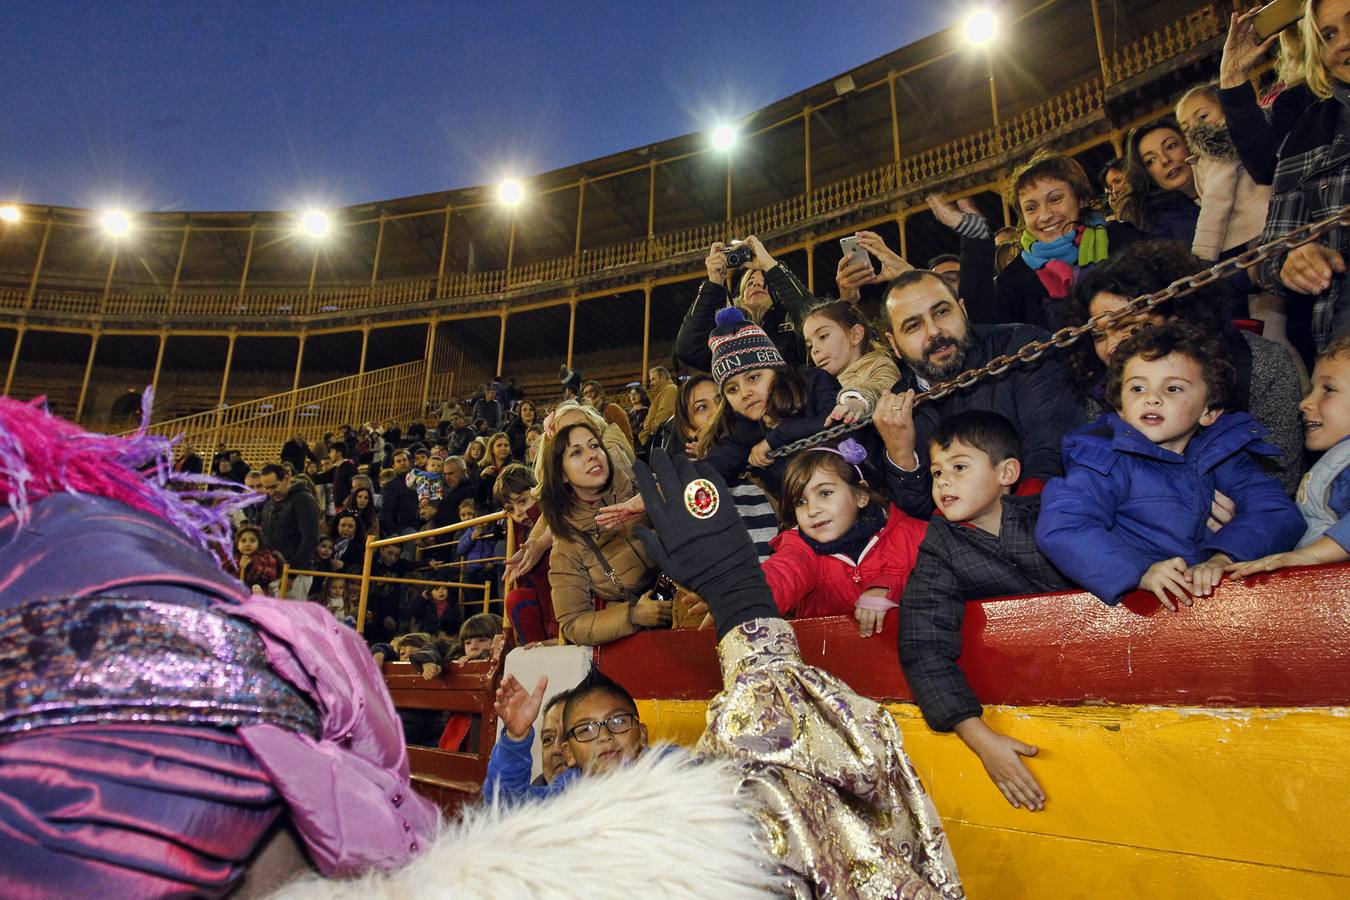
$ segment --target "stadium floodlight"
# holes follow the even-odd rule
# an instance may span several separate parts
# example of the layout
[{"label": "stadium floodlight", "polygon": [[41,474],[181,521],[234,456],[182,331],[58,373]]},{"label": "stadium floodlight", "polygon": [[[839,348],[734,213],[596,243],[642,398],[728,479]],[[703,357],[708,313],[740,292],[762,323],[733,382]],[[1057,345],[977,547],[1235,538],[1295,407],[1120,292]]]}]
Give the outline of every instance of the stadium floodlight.
[{"label": "stadium floodlight", "polygon": [[20,208],[14,204],[5,204],[0,206],[0,220],[9,223],[16,223],[22,218]]},{"label": "stadium floodlight", "polygon": [[105,232],[114,237],[121,237],[126,235],[130,232],[132,225],[131,218],[127,212],[117,209],[103,211],[100,217],[100,223]]},{"label": "stadium floodlight", "polygon": [[966,40],[974,46],[983,46],[989,44],[996,36],[999,22],[996,15],[990,8],[981,8],[969,14],[964,23],[964,32]]},{"label": "stadium floodlight", "polygon": [[328,214],[318,210],[312,209],[304,212],[301,217],[300,224],[301,229],[309,238],[320,239],[326,236],[331,228],[331,220]]},{"label": "stadium floodlight", "polygon": [[514,207],[522,202],[524,195],[524,188],[521,182],[515,179],[508,178],[498,184],[498,198],[501,203],[509,207]]},{"label": "stadium floodlight", "polygon": [[723,152],[728,152],[737,144],[739,136],[737,129],[732,124],[720,124],[714,128],[711,134],[711,142],[714,149]]}]

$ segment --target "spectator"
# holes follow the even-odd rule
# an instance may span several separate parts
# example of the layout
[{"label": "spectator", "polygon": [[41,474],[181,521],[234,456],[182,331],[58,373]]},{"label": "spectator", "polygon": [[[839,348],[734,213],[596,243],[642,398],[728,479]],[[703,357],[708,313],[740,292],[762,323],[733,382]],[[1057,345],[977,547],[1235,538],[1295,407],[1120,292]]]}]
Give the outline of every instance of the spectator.
[{"label": "spectator", "polygon": [[183,453],[174,470],[186,474],[199,475],[203,473],[204,464],[201,456],[197,454],[193,445],[189,442],[185,442],[183,446]]},{"label": "spectator", "polygon": [[1083,420],[1060,361],[1051,354],[1034,363],[1015,366],[1001,376],[987,378],[971,388],[954,393],[938,401],[915,405],[911,391],[925,390],[968,369],[979,368],[997,356],[1014,353],[1029,342],[1048,336],[1041,329],[1023,324],[980,325],[969,322],[963,303],[951,293],[946,283],[929,273],[917,270],[899,276],[886,292],[887,339],[904,365],[900,381],[879,400],[873,423],[885,446],[884,466],[890,498],[908,515],[926,520],[933,512],[927,454],[931,436],[943,419],[972,408],[999,412],[1015,424],[1023,435],[1026,451],[1022,491],[1034,492],[1045,479],[1061,473],[1060,444],[1062,436]]},{"label": "spectator", "polygon": [[1254,9],[1241,15],[1232,14],[1219,68],[1219,100],[1230,126],[1233,142],[1243,165],[1257,184],[1270,185],[1274,177],[1279,147],[1306,110],[1319,99],[1306,84],[1302,32],[1300,27],[1286,28],[1278,34],[1279,52],[1276,64],[1277,85],[1265,99],[1268,109],[1258,100],[1250,75],[1277,38],[1257,39],[1253,21],[1259,9]]},{"label": "spectator", "polygon": [[569,768],[565,753],[566,739],[562,725],[563,706],[570,695],[570,691],[565,690],[557,693],[544,704],[540,731],[541,753],[541,774],[531,786],[549,785]]},{"label": "spectator", "polygon": [[539,424],[539,418],[535,404],[529,400],[521,400],[517,408],[515,416],[507,427],[506,432],[510,441],[511,451],[512,456],[518,459],[524,459],[526,447],[526,435],[530,427]]},{"label": "spectator", "polygon": [[996,252],[988,222],[969,199],[954,205],[938,194],[928,198],[928,205],[941,222],[961,234],[962,288],[958,295],[966,301],[972,321],[983,323],[1023,323],[1054,330],[1062,325],[1062,304],[1080,274],[1141,237],[1131,225],[1107,221],[1090,207],[1092,192],[1086,173],[1072,157],[1042,150],[1013,172],[1008,181],[1006,201],[1017,211],[1022,227],[1021,254],[994,276],[993,268]]},{"label": "spectator", "polygon": [[337,441],[328,448],[326,459],[328,469],[312,477],[312,481],[316,484],[331,485],[331,497],[334,508],[339,509],[345,504],[351,489],[351,479],[357,474],[356,463],[348,456],[345,443]]},{"label": "spectator", "polygon": [[762,567],[780,613],[800,618],[841,615],[854,617],[864,638],[881,632],[886,614],[897,607],[927,526],[894,508],[887,512],[885,501],[871,489],[863,477],[860,466],[866,459],[866,451],[854,440],[844,440],[838,448],[816,447],[796,455],[787,468],[779,510],[785,531],[772,541],[775,553]]},{"label": "spectator", "polygon": [[294,435],[284,443],[280,452],[280,460],[290,462],[295,472],[304,472],[306,460],[314,457],[313,451],[310,449],[303,431],[296,431]]},{"label": "spectator", "polygon": [[[630,405],[629,412],[630,431],[633,436],[639,435],[645,420],[650,403],[647,392],[639,384],[633,383],[628,389]],[[634,442],[635,447],[640,446],[641,442],[636,440]]]},{"label": "spectator", "polygon": [[559,371],[559,378],[562,388],[564,399],[575,399],[580,396],[583,380],[580,373],[566,365],[561,365]]},{"label": "spectator", "polygon": [[463,457],[454,456],[446,459],[443,465],[443,496],[432,524],[438,528],[459,521],[458,510],[464,500],[476,497],[478,491],[477,482],[468,475]]},{"label": "spectator", "polygon": [[444,494],[443,470],[444,464],[444,458],[439,455],[432,455],[427,458],[425,469],[413,468],[406,478],[408,485],[415,492],[419,504],[440,502]]},{"label": "spectator", "polygon": [[214,469],[213,474],[218,478],[231,481],[242,484],[242,478],[235,480],[234,473],[234,467],[227,453],[221,453],[216,456],[214,460]]},{"label": "spectator", "polygon": [[[1254,458],[1279,452],[1262,440],[1266,430],[1245,413],[1224,412],[1235,374],[1220,340],[1182,322],[1143,329],[1120,344],[1111,357],[1107,396],[1115,410],[1065,439],[1066,475],[1047,484],[1036,535],[1039,548],[1060,571],[1110,605],[1137,587],[1153,593],[1166,609],[1175,610],[1177,601],[1190,606],[1192,596],[1209,596],[1227,566],[1293,548],[1305,528],[1301,517],[1278,483],[1264,473]],[[1234,500],[1236,515],[1216,533],[1206,527],[1216,489]]]},{"label": "spectator", "polygon": [[412,607],[413,626],[420,632],[447,639],[458,634],[463,618],[460,605],[452,600],[449,585],[437,585],[423,589]]},{"label": "spectator", "polygon": [[[290,477],[282,466],[273,462],[262,467],[262,489],[269,495],[260,515],[260,522],[267,546],[272,548],[294,568],[304,570],[312,568],[315,560],[314,554],[319,536],[320,511],[313,494],[297,479]],[[305,600],[308,594],[312,576],[303,575],[294,577],[287,594],[290,599]]]},{"label": "spectator", "polygon": [[[366,620],[363,634],[366,640],[372,644],[389,641],[400,632],[401,609],[405,586],[401,584],[372,580],[368,591]],[[387,545],[379,548],[373,561],[371,573],[372,579],[389,578],[409,578],[414,568],[413,561],[403,558],[398,545]]]},{"label": "spectator", "polygon": [[[697,459],[700,436],[716,417],[722,401],[716,383],[711,376],[699,373],[689,377],[681,386],[676,410],[675,423],[666,446],[668,455],[687,455]],[[762,565],[772,554],[771,542],[779,533],[775,503],[753,479],[742,476],[727,482],[736,507],[755,545],[757,557]]]},{"label": "spectator", "polygon": [[638,435],[637,441],[638,447],[649,447],[658,430],[674,415],[677,390],[670,373],[665,367],[658,366],[652,368],[648,374],[648,382],[650,386],[652,402]]},{"label": "spectator", "polygon": [[278,558],[277,554],[266,547],[264,536],[260,528],[252,524],[246,524],[236,530],[234,541],[234,556],[226,567],[228,573],[237,577],[250,592],[258,595],[275,596],[275,589],[284,560]]},{"label": "spectator", "polygon": [[372,490],[369,486],[369,478],[361,486],[357,486],[354,478],[353,486],[343,510],[354,515],[363,534],[379,537],[379,520]]},{"label": "spectator", "polygon": [[501,618],[489,613],[480,613],[469,617],[460,628],[458,634],[463,653],[462,661],[469,662],[488,660],[492,657],[494,639],[503,632]]},{"label": "spectator", "polygon": [[[509,572],[506,579],[510,588],[505,597],[504,608],[521,645],[526,645],[545,641],[557,636],[558,626],[553,609],[551,588],[549,584],[549,551],[544,549],[530,568],[519,573]],[[538,483],[532,470],[520,464],[513,464],[503,468],[494,485],[494,500],[518,526],[517,535],[522,535],[521,546],[529,543],[531,533],[541,518],[541,511],[533,493]],[[514,586],[509,585],[514,578]]]},{"label": "spectator", "polygon": [[470,413],[470,418],[485,421],[489,432],[499,432],[503,423],[502,405],[497,401],[498,391],[498,384],[494,381],[486,390],[482,399],[475,402]]},{"label": "spectator", "polygon": [[[602,441],[602,432],[590,420],[561,427],[541,445],[539,501],[542,515],[554,537],[549,579],[554,607],[561,631],[571,643],[590,645],[606,643],[645,628],[667,626],[671,619],[671,603],[654,601],[647,591],[658,574],[632,532],[633,524],[609,531],[598,530],[595,518],[599,509],[629,501],[636,492],[628,459],[621,454],[611,454]],[[603,608],[596,609],[596,599],[603,601]]]},{"label": "spectator", "polygon": [[538,450],[544,435],[544,428],[540,425],[530,427],[526,434],[526,447],[524,459],[525,464],[532,468],[534,467],[537,456]]},{"label": "spectator", "polygon": [[[1303,473],[1302,445],[1303,433],[1297,410],[1301,381],[1290,355],[1283,346],[1247,331],[1240,331],[1222,316],[1223,298],[1212,284],[1179,301],[1165,301],[1150,313],[1135,316],[1094,333],[1092,341],[1081,340],[1066,352],[1074,389],[1087,405],[1090,419],[1106,410],[1105,395],[1109,357],[1118,344],[1139,328],[1178,319],[1192,323],[1202,332],[1222,337],[1236,372],[1228,406],[1229,411],[1249,412],[1270,431],[1270,439],[1282,453],[1264,461],[1292,495]],[[1088,273],[1075,288],[1068,314],[1069,324],[1080,325],[1092,316],[1119,309],[1131,299],[1161,290],[1202,266],[1180,243],[1148,240],[1129,247],[1124,253]]]},{"label": "spectator", "polygon": [[495,481],[501,470],[515,461],[513,455],[509,438],[503,431],[490,436],[486,443],[486,454],[483,467],[479,474],[478,500],[486,507],[490,505]]},{"label": "spectator", "polygon": [[805,339],[812,363],[837,379],[841,388],[826,425],[841,421],[852,423],[872,414],[879,396],[899,379],[899,370],[881,343],[874,338],[864,317],[855,304],[847,301],[832,301],[815,306],[806,314],[803,324]]},{"label": "spectator", "polygon": [[927,268],[950,285],[953,291],[960,293],[960,272],[961,260],[958,254],[942,253],[931,258],[928,262]]},{"label": "spectator", "polygon": [[[401,450],[395,453],[393,459],[393,476],[381,490],[382,501],[379,516],[381,534],[386,537],[411,534],[416,531],[419,523],[417,494],[407,483],[406,479],[411,469],[410,455],[407,451]],[[411,555],[411,541],[403,546],[408,547],[407,554]]]},{"label": "spectator", "polygon": [[[1349,199],[1350,168],[1339,161],[1350,115],[1345,106],[1350,103],[1350,8],[1344,0],[1309,0],[1307,11],[1299,23],[1304,47],[1303,74],[1307,87],[1318,100],[1295,125],[1281,145],[1272,184],[1272,199],[1261,243],[1272,241],[1295,229],[1338,212]],[[1338,228],[1322,239],[1271,257],[1256,268],[1256,278],[1262,285],[1286,296],[1294,294],[1313,298],[1313,341],[1319,353],[1329,345],[1332,337],[1350,327],[1350,298],[1345,297],[1346,255],[1350,248],[1350,229]]]},{"label": "spectator", "polygon": [[583,384],[582,397],[584,401],[602,415],[605,420],[619,428],[624,434],[631,446],[633,442],[633,434],[632,427],[627,415],[620,406],[609,401],[605,391],[598,381],[588,381]]},{"label": "spectator", "polygon": [[479,476],[483,467],[487,465],[486,460],[486,440],[481,437],[476,437],[469,443],[463,456],[466,465],[466,469],[470,476],[476,480]]},{"label": "spectator", "polygon": [[[738,290],[732,302],[744,312],[746,318],[771,335],[780,355],[793,367],[804,365],[806,357],[800,334],[801,316],[810,299],[807,289],[788,268],[774,259],[755,236],[751,235],[739,246],[753,250],[753,259],[742,269],[737,282]],[[731,248],[721,242],[713,244],[705,261],[707,279],[700,286],[696,297],[682,323],[676,340],[675,355],[681,364],[700,371],[710,371],[711,361],[708,339],[715,326],[715,316],[728,302],[728,291],[724,284],[729,274],[726,254]],[[662,419],[646,429],[649,435],[666,420]],[[654,396],[653,411],[658,402]]]},{"label": "spectator", "polygon": [[1099,173],[1099,180],[1104,188],[1106,203],[1111,213],[1111,220],[1119,221],[1124,202],[1129,193],[1129,187],[1126,172],[1126,164],[1124,159],[1116,157],[1106,163]]},{"label": "spectator", "polygon": [[[456,556],[459,562],[466,563],[460,570],[462,582],[474,585],[491,585],[497,568],[495,562],[479,562],[495,557],[497,542],[502,537],[499,522],[486,522],[461,531],[458,536]],[[467,522],[488,515],[488,510],[473,499],[466,499],[461,504],[459,510],[461,522]],[[461,602],[471,602],[476,596],[466,588],[461,588]]]},{"label": "spectator", "polygon": [[982,761],[990,778],[1014,807],[1041,810],[1045,794],[1019,757],[1035,755],[1038,749],[994,730],[982,720],[982,708],[957,661],[961,654],[963,618],[967,601],[993,597],[1031,594],[1072,589],[1073,585],[1036,548],[1034,537],[1040,506],[1040,496],[1014,497],[1011,492],[1021,476],[1021,441],[1010,421],[996,413],[971,410],[946,419],[933,434],[929,445],[933,501],[943,514],[930,520],[899,605],[899,652],[906,679],[929,727],[938,732],[954,731]]},{"label": "spectator", "polygon": [[360,526],[358,518],[353,512],[344,512],[338,515],[335,524],[336,536],[332,544],[332,561],[334,570],[349,573],[360,572],[364,563],[364,551],[366,534]]},{"label": "spectator", "polygon": [[242,458],[242,454],[237,450],[231,450],[227,453],[231,468],[229,478],[239,484],[243,484],[245,476],[252,469]]},{"label": "spectator", "polygon": [[1343,562],[1350,558],[1350,331],[1334,339],[1317,361],[1309,394],[1299,406],[1304,416],[1308,451],[1322,454],[1299,491],[1298,504],[1307,527],[1295,550],[1228,567],[1228,574],[1240,578],[1289,566]]},{"label": "spectator", "polygon": [[1190,152],[1179,125],[1170,116],[1133,128],[1127,137],[1127,176],[1131,190],[1123,210],[1124,218],[1150,237],[1178,241],[1189,246],[1193,243],[1200,212],[1193,169],[1188,159]]},{"label": "spectator", "polygon": [[476,436],[468,424],[468,420],[462,412],[452,412],[449,420],[450,428],[444,439],[447,453],[452,456],[462,455]]},{"label": "spectator", "polygon": [[820,430],[835,407],[839,381],[822,369],[812,368],[805,377],[799,370],[788,367],[774,344],[760,327],[746,321],[740,310],[733,307],[718,311],[718,326],[708,341],[712,349],[712,375],[718,382],[723,402],[699,449],[699,457],[727,479],[735,480],[748,464],[757,469],[767,491],[777,494],[786,466],[786,458],[770,459],[767,453]]}]

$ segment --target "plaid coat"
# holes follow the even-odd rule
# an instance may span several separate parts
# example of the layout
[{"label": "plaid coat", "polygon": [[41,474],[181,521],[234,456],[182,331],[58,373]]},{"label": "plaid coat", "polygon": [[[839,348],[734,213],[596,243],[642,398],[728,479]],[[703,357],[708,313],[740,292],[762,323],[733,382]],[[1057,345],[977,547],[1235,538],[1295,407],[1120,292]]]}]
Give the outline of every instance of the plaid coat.
[{"label": "plaid coat", "polygon": [[960,657],[965,603],[970,600],[1073,589],[1073,585],[1036,549],[1035,530],[1040,507],[1040,496],[1005,496],[999,537],[970,526],[934,518],[919,549],[917,562],[909,578],[899,608],[899,655],[908,684],[929,726],[937,731],[949,731],[960,721],[981,715],[982,707],[956,661]]},{"label": "plaid coat", "polygon": [[[1333,97],[1314,104],[1299,120],[1281,146],[1272,186],[1272,194],[1261,243],[1272,241],[1299,227],[1328,216],[1350,201],[1350,127],[1350,111]],[[1320,352],[1332,337],[1350,325],[1350,297],[1346,296],[1346,274],[1333,276],[1331,287],[1313,300],[1313,337]],[[1285,296],[1304,299],[1283,285],[1278,274],[1288,254],[1277,254],[1261,264],[1255,271],[1256,280],[1264,286]],[[1350,235],[1345,228],[1337,228],[1321,240],[1350,262]]]}]

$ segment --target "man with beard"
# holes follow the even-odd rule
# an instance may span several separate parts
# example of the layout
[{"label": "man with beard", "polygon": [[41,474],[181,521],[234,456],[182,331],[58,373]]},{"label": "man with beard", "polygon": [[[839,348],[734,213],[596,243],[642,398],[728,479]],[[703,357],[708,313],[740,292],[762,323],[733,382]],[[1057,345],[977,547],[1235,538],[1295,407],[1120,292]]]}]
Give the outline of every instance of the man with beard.
[{"label": "man with beard", "polygon": [[902,274],[888,286],[885,303],[887,340],[905,365],[900,378],[878,401],[873,423],[886,448],[885,470],[888,490],[897,505],[910,515],[925,519],[934,513],[927,447],[932,433],[944,418],[971,409],[997,412],[1013,422],[1024,442],[1023,475],[1018,493],[1035,493],[1046,478],[1062,474],[1060,443],[1063,435],[1083,421],[1083,412],[1074,397],[1060,361],[1051,353],[1034,363],[1015,365],[1001,376],[986,378],[969,389],[957,391],[938,401],[914,405],[914,394],[968,370],[981,367],[997,356],[1013,353],[1028,343],[1049,336],[1042,328],[1021,324],[978,325],[970,323],[963,303],[944,280],[931,271],[915,270]]}]

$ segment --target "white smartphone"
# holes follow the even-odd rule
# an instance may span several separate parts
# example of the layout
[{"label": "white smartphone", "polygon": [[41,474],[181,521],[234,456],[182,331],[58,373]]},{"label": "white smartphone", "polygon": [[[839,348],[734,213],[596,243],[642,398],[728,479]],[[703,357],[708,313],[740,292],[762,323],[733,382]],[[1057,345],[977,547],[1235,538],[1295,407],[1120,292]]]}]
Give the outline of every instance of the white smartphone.
[{"label": "white smartphone", "polygon": [[859,238],[853,234],[839,239],[840,246],[847,261],[845,265],[850,266],[857,264],[865,264],[872,266],[870,254],[859,242]]}]

